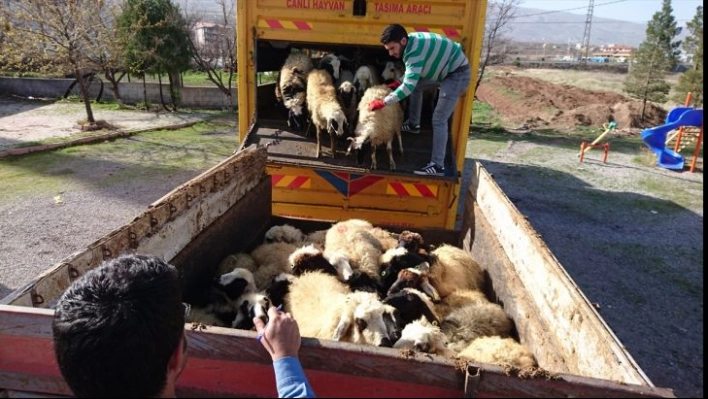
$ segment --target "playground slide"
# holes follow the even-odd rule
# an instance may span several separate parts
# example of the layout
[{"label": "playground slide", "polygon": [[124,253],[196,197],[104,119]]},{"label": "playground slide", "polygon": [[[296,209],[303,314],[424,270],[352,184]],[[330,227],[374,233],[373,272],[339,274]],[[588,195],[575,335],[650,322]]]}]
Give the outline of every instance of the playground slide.
[{"label": "playground slide", "polygon": [[677,170],[682,170],[684,167],[684,157],[678,153],[666,147],[665,142],[668,133],[683,126],[688,126],[701,127],[703,123],[702,117],[703,113],[703,109],[696,109],[689,107],[678,107],[671,110],[667,116],[665,124],[644,130],[641,134],[642,139],[647,146],[658,156],[657,165],[668,169]]}]

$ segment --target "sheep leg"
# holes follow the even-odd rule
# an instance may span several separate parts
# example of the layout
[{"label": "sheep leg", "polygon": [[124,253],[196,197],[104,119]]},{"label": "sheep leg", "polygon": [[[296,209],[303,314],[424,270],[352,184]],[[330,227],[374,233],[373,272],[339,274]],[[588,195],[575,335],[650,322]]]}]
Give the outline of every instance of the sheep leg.
[{"label": "sheep leg", "polygon": [[371,154],[372,162],[371,167],[370,169],[374,170],[377,168],[376,155],[376,145],[372,144],[371,147]]},{"label": "sheep leg", "polygon": [[320,127],[315,124],[316,132],[316,153],[315,158],[319,158],[320,157],[321,143],[320,138],[321,140],[321,131]]},{"label": "sheep leg", "polygon": [[399,130],[396,135],[397,135],[398,141],[399,146],[400,154],[403,154],[402,140],[401,133]]},{"label": "sheep leg", "polygon": [[386,148],[389,156],[390,165],[390,169],[393,170],[397,169],[396,168],[396,165],[394,161],[392,149],[392,143],[390,140],[387,144]]},{"label": "sheep leg", "polygon": [[329,132],[331,148],[332,158],[335,158],[335,134],[330,130]]}]

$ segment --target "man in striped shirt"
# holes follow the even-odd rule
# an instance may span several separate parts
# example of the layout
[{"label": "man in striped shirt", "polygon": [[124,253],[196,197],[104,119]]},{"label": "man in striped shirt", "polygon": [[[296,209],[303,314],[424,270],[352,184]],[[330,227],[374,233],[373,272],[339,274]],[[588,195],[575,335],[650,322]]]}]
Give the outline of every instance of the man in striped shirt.
[{"label": "man in striped shirt", "polygon": [[399,24],[391,24],[386,27],[381,36],[381,42],[391,57],[402,59],[405,65],[405,74],[402,82],[395,81],[389,85],[394,91],[381,100],[374,100],[369,105],[369,110],[376,110],[400,101],[410,96],[408,120],[402,126],[401,131],[416,134],[420,133],[420,120],[423,92],[427,87],[439,87],[438,100],[432,117],[433,137],[433,145],[430,163],[413,173],[421,175],[445,176],[445,159],[448,136],[448,121],[453,112],[459,97],[468,89],[471,77],[469,62],[462,50],[460,44],[441,35],[425,32],[415,32],[408,34],[404,27]]}]

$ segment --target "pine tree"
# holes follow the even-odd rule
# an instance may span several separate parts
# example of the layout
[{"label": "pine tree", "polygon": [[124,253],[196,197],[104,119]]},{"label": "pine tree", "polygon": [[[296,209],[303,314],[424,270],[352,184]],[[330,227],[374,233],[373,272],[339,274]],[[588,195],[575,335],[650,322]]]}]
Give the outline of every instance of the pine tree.
[{"label": "pine tree", "polygon": [[681,75],[679,79],[674,100],[682,104],[688,92],[692,93],[694,107],[699,108],[703,107],[703,6],[698,6],[694,17],[691,21],[687,23],[687,28],[690,34],[684,41],[683,48],[686,53],[691,55],[692,68]]},{"label": "pine tree", "polygon": [[638,49],[632,56],[629,74],[623,84],[624,91],[632,97],[643,100],[642,117],[643,121],[647,101],[662,103],[666,101],[671,86],[665,81],[665,75],[678,63],[680,41],[673,41],[682,29],[676,26],[676,22],[672,14],[671,0],[664,0],[662,10],[654,14],[652,20],[648,23],[646,31],[646,39],[640,45]]}]

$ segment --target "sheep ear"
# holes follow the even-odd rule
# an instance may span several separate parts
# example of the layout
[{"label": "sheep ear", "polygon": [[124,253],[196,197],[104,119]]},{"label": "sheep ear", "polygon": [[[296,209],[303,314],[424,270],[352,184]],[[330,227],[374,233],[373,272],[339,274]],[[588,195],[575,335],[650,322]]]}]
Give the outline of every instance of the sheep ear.
[{"label": "sheep ear", "polygon": [[359,332],[361,332],[365,329],[367,328],[368,324],[364,319],[360,318],[356,318],[356,325]]},{"label": "sheep ear", "polygon": [[343,315],[338,324],[334,334],[333,339],[337,341],[341,341],[344,336],[346,336],[351,327],[351,323],[349,319],[346,315]]}]

